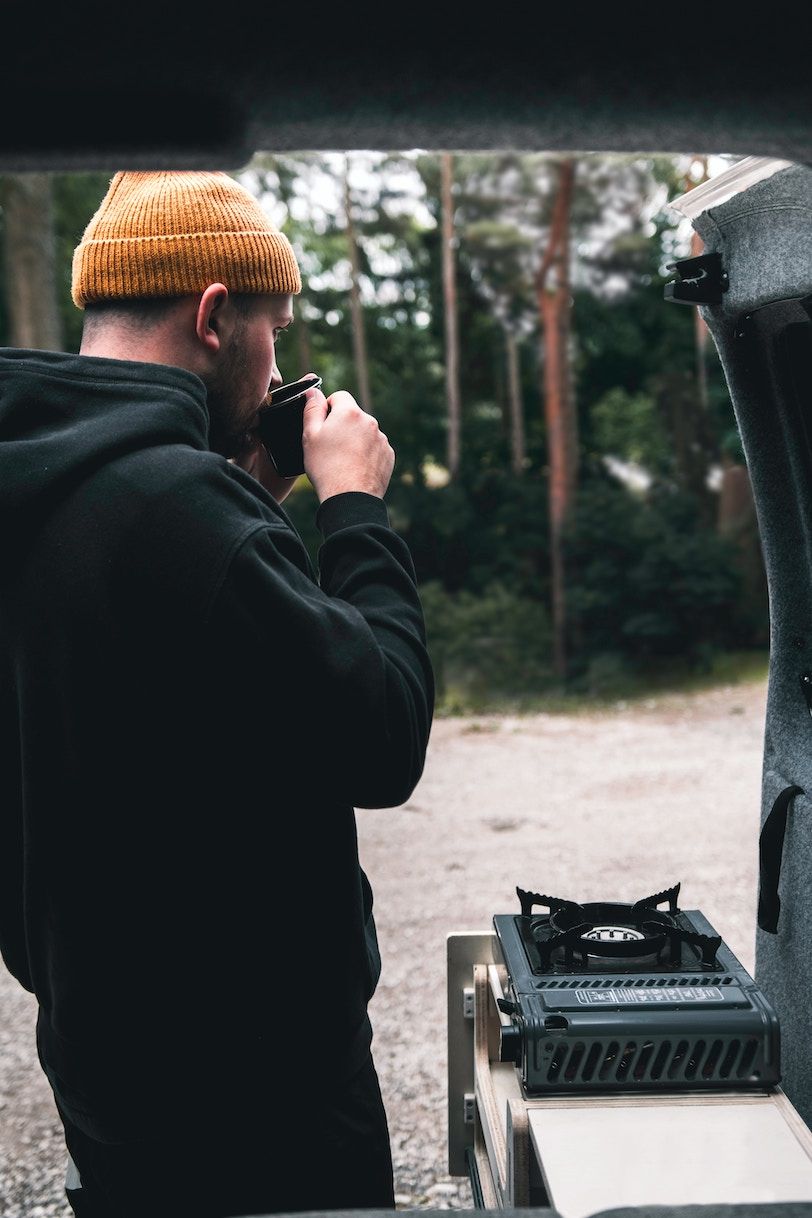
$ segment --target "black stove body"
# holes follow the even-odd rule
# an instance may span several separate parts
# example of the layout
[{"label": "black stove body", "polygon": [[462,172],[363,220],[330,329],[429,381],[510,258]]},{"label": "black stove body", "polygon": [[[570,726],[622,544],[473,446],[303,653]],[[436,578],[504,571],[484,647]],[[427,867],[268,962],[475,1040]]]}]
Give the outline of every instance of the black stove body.
[{"label": "black stove body", "polygon": [[502,1025],[500,1057],[517,1065],[525,1095],[765,1088],[780,1082],[780,1046],[778,1018],[750,976],[700,912],[677,908],[680,885],[629,905],[597,902],[583,905],[517,889],[521,904],[520,915],[495,915],[493,921],[508,981],[499,1006],[511,1021]]}]

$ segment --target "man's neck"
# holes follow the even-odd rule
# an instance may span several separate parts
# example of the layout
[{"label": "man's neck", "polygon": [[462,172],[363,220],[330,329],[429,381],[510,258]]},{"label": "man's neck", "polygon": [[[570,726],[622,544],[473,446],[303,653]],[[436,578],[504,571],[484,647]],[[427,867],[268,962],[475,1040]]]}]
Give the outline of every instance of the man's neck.
[{"label": "man's neck", "polygon": [[93,357],[179,366],[183,366],[176,355],[172,355],[166,345],[152,339],[134,338],[128,335],[102,334],[82,339],[79,354]]}]

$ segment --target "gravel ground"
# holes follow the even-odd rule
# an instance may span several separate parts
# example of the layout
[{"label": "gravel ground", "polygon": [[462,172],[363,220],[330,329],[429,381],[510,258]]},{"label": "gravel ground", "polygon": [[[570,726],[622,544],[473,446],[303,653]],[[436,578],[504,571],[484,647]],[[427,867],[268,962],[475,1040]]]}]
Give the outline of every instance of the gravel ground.
[{"label": "gravel ground", "polygon": [[[701,910],[748,970],[752,971],[756,897],[759,790],[766,686],[759,683],[723,687],[698,695],[660,697],[598,713],[442,719],[435,721],[425,773],[411,799],[399,809],[358,812],[361,857],[376,894],[376,918],[384,964],[382,979],[371,1008],[375,1056],[389,1118],[399,1208],[471,1208],[472,1200],[467,1180],[448,1177],[446,1160],[445,939],[450,931],[489,931],[492,914],[517,910],[516,886],[579,900],[633,900],[681,881],[680,906]],[[34,1007],[31,999],[0,967],[0,1215],[4,1218],[68,1218],[62,1187],[65,1151],[51,1095],[38,1064],[33,1041]]]}]

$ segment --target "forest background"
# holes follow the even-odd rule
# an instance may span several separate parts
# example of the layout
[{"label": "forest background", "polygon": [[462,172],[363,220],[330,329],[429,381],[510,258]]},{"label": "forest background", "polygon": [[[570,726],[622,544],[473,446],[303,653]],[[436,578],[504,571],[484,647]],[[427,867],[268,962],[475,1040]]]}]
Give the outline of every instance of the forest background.
[{"label": "forest background", "polygon": [[[586,697],[592,702],[767,667],[768,605],[757,523],[735,419],[718,358],[697,310],[664,299],[674,261],[702,252],[688,224],[668,203],[736,159],[727,157],[437,153],[258,154],[234,176],[256,195],[296,248],[305,281],[293,326],[277,357],[285,381],[316,370],[327,392],[348,388],[390,438],[398,458],[387,498],[391,519],[411,548],[424,604],[441,713],[537,709]],[[0,345],[78,351],[82,317],[70,300],[71,253],[110,183],[106,173],[8,174],[0,180]],[[318,551],[313,487],[303,475],[284,505],[315,559]]]}]

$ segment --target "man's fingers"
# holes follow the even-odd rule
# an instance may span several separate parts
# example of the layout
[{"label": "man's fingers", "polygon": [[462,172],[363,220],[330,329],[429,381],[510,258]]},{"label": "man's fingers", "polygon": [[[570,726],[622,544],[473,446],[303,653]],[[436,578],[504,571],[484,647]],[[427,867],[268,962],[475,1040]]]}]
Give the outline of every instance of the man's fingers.
[{"label": "man's fingers", "polygon": [[332,409],[342,412],[351,409],[359,409],[358,404],[354,398],[348,391],[338,390],[331,394],[328,401]]},{"label": "man's fingers", "polygon": [[303,423],[305,427],[323,422],[329,412],[330,408],[327,399],[319,387],[307,390],[305,397],[305,404],[303,412]]},{"label": "man's fingers", "polygon": [[336,391],[326,398],[320,388],[315,388],[307,391],[303,419],[305,424],[311,424],[315,422],[323,422],[331,411],[335,411],[340,414],[352,410],[360,409],[355,399],[349,392],[340,390]]}]

